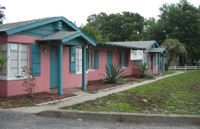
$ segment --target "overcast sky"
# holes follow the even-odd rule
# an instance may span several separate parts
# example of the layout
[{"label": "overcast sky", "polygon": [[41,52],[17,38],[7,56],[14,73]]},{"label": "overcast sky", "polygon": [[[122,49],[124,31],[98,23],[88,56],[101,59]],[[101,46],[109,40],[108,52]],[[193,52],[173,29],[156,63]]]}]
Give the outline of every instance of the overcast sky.
[{"label": "overcast sky", "polygon": [[[15,22],[19,21],[28,20],[47,17],[58,16],[63,16],[69,20],[76,23],[77,26],[79,26],[86,23],[86,20],[89,15],[94,14],[99,14],[100,12],[104,12],[108,14],[113,13],[119,13],[125,11],[136,13],[136,12],[146,18],[153,17],[157,18],[156,17],[160,14],[159,9],[164,3],[176,3],[180,1],[178,0],[0,0],[0,4],[7,7],[6,8],[5,12],[6,18],[5,23]],[[188,3],[189,2],[195,6],[198,7],[200,3],[200,0],[188,0]]]}]

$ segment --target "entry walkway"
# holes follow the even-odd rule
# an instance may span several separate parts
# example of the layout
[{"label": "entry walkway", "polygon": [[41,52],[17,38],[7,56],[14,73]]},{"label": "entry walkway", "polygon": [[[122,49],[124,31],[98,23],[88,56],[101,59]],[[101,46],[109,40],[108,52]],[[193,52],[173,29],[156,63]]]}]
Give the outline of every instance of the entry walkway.
[{"label": "entry walkway", "polygon": [[69,106],[80,103],[90,100],[94,100],[98,98],[99,98],[115,93],[130,89],[131,88],[132,88],[146,84],[157,81],[158,80],[168,77],[184,73],[180,71],[177,72],[173,74],[166,75],[155,78],[157,79],[150,80],[146,80],[142,82],[137,83],[127,84],[123,85],[111,90],[109,90],[98,92],[94,94],[88,93],[89,92],[80,91],[76,93],[76,96],[72,97],[57,101],[54,101],[50,103],[46,103],[40,104],[36,106],[32,107],[23,107],[8,109],[1,109],[4,110],[15,111],[19,112],[32,113],[37,113],[42,111],[53,110],[57,110],[62,107],[67,106]]}]

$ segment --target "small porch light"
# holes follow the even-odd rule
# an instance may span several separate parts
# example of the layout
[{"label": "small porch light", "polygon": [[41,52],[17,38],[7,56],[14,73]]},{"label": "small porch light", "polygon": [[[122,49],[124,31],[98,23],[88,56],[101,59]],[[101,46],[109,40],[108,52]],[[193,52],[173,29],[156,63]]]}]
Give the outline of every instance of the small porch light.
[{"label": "small porch light", "polygon": [[47,48],[43,48],[43,52],[46,53],[47,53]]}]

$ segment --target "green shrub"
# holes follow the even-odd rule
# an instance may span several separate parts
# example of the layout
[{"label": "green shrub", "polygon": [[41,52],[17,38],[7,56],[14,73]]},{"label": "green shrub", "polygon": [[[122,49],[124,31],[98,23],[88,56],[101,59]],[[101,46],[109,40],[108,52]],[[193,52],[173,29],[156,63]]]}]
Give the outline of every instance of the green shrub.
[{"label": "green shrub", "polygon": [[102,75],[105,76],[105,81],[103,82],[110,83],[115,83],[121,78],[125,76],[123,68],[122,70],[121,67],[117,65],[112,64],[108,64],[107,66],[106,64],[106,75]]}]

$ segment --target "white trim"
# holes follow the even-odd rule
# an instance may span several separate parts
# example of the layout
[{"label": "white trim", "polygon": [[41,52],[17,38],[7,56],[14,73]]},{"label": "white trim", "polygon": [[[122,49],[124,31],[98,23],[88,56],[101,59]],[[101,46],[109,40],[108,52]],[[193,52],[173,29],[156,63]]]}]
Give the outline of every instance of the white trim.
[{"label": "white trim", "polygon": [[88,72],[92,72],[97,70],[96,69],[88,69]]},{"label": "white trim", "polygon": [[[11,63],[10,61],[11,57],[10,59],[11,53],[11,49],[10,51],[11,47],[11,44],[15,44],[13,43],[7,43],[7,48],[6,55],[7,53],[6,57],[7,55],[6,69],[6,73],[7,71],[6,75],[0,75],[0,80],[22,80],[25,78],[18,78],[14,75],[11,75],[10,71]],[[26,44],[16,43],[17,47],[18,45],[18,50],[17,49],[13,49],[18,51],[18,57],[17,58],[18,62],[18,66],[17,75],[19,74],[20,76],[21,62],[21,57],[20,57],[21,55],[22,45],[26,45],[27,49],[27,65],[29,66],[27,66],[29,70],[30,61],[29,63],[30,58],[29,55],[30,55],[29,53],[30,51],[29,44]]]},{"label": "white trim", "polygon": [[[79,71],[74,74],[82,74],[82,70],[81,72]],[[86,71],[87,74],[89,71]]]},{"label": "white trim", "polygon": [[1,76],[0,75],[0,80],[9,80],[7,81],[12,80],[24,80],[26,78],[17,78],[13,76],[14,77]]},{"label": "white trim", "polygon": [[11,44],[7,43],[7,68],[6,66],[7,70],[7,74],[5,75],[10,76],[10,45]]}]

